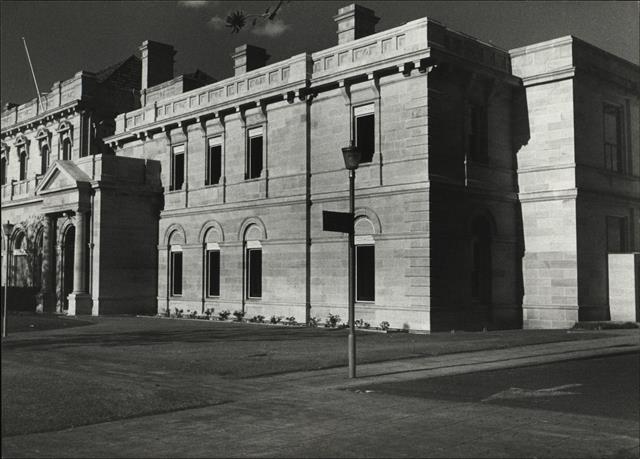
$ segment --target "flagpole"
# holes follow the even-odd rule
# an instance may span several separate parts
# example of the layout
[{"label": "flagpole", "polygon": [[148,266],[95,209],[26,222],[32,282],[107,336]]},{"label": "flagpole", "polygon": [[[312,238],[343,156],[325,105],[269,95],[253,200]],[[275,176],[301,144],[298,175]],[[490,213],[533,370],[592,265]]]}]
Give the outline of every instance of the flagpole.
[{"label": "flagpole", "polygon": [[36,90],[38,100],[41,112],[44,112],[44,108],[42,102],[40,93],[37,82],[32,64],[29,53],[26,41],[24,37],[22,37],[23,42],[25,49],[28,61],[31,71],[34,83]]}]

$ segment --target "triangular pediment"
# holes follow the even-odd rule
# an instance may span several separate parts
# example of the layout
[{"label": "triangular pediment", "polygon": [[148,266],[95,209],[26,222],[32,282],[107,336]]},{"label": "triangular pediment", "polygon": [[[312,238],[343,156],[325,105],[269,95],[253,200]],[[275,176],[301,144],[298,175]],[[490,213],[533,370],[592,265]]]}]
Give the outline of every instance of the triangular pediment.
[{"label": "triangular pediment", "polygon": [[83,172],[80,168],[71,161],[66,161],[58,160],[52,165],[42,179],[36,190],[36,194],[45,194],[49,192],[54,192],[60,190],[67,190],[77,188],[80,183],[89,183],[90,179],[88,175]]}]

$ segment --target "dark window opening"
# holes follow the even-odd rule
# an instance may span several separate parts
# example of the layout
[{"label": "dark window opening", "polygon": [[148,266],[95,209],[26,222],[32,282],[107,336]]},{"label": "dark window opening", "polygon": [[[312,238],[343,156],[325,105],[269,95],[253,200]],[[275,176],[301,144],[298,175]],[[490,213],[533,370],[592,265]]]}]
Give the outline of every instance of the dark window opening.
[{"label": "dark window opening", "polygon": [[355,125],[356,133],[355,131],[356,144],[361,153],[361,163],[368,163],[372,162],[375,149],[375,118],[373,114],[368,114],[355,117]]},{"label": "dark window opening", "polygon": [[183,260],[183,256],[182,252],[171,252],[171,295],[182,295],[182,282]]},{"label": "dark window opening", "polygon": [[184,182],[184,147],[174,148],[172,153],[171,164],[171,181],[170,190],[173,191],[182,189]]},{"label": "dark window opening", "polygon": [[263,139],[262,135],[249,136],[248,145],[247,170],[247,179],[259,178],[261,176],[263,165]]},{"label": "dark window opening", "polygon": [[207,252],[207,296],[211,297],[215,297],[220,295],[220,252],[217,250],[211,250]]},{"label": "dark window opening", "polygon": [[488,163],[488,124],[486,107],[477,105],[468,105],[466,125],[468,126],[467,139],[470,159],[475,162]]},{"label": "dark window opening", "polygon": [[49,160],[49,147],[45,144],[41,149],[41,174],[45,174],[48,168]]},{"label": "dark window opening", "polygon": [[27,177],[27,157],[26,152],[22,151],[19,156],[19,180],[25,180]]},{"label": "dark window opening", "polygon": [[221,163],[222,149],[221,145],[213,145],[209,147],[207,154],[205,185],[211,185],[218,184],[220,180],[221,176]]},{"label": "dark window opening", "polygon": [[624,168],[623,165],[622,144],[621,140],[622,130],[622,122],[621,111],[619,107],[609,105],[605,105],[603,114],[604,134],[604,144],[605,168],[614,172],[622,172]]},{"label": "dark window opening", "polygon": [[7,182],[7,162],[6,157],[2,157],[0,161],[0,177],[1,185],[5,185]]},{"label": "dark window opening", "polygon": [[627,251],[627,221],[625,217],[618,217],[606,216],[607,238],[607,251],[610,253],[621,253]]},{"label": "dark window opening", "polygon": [[65,160],[71,160],[71,156],[72,148],[71,140],[69,138],[65,138],[63,141],[63,155],[62,159]]},{"label": "dark window opening", "polygon": [[375,249],[374,245],[357,245],[356,250],[356,301],[375,301]]},{"label": "dark window opening", "polygon": [[262,295],[262,253],[261,249],[247,249],[247,296],[250,298],[260,298]]}]

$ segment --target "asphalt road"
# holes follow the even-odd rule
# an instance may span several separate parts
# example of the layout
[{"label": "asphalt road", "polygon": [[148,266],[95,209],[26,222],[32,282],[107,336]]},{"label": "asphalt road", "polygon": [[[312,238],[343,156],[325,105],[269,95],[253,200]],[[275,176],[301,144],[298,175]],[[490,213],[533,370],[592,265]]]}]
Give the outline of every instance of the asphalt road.
[{"label": "asphalt road", "polygon": [[416,398],[478,403],[587,415],[592,415],[637,421],[640,417],[640,398],[639,393],[640,353],[628,353],[611,356],[553,363],[535,366],[398,382],[361,386],[352,390],[369,391]]}]

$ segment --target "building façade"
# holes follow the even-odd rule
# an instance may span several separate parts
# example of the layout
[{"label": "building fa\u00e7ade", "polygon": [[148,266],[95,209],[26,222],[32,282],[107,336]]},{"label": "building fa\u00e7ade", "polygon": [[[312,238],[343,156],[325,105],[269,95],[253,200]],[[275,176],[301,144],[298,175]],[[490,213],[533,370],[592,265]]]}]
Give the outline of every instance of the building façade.
[{"label": "building fa\u00e7ade", "polygon": [[[216,83],[199,72],[173,78],[173,47],[154,42],[143,42],[137,80],[130,78],[128,95],[136,95],[104,115],[105,130],[99,134],[94,119],[118,98],[89,96],[86,71],[79,80],[88,88],[70,98],[91,108],[61,111],[62,104],[40,113],[34,101],[2,113],[3,173],[12,178],[2,189],[3,221],[24,222],[34,218],[43,260],[34,271],[42,274],[40,282],[23,283],[47,293],[49,307],[79,314],[222,310],[243,310],[247,316],[293,316],[300,322],[332,313],[347,317],[347,236],[322,230],[322,211],[347,211],[347,176],[340,149],[353,141],[364,155],[356,177],[356,318],[375,325],[387,320],[391,327],[418,331],[510,327],[566,327],[578,320],[609,319],[608,252],[637,252],[640,242],[639,67],[570,36],[506,52],[426,18],[375,34],[376,15],[369,9],[349,4],[334,17],[338,27],[338,46],[267,65],[267,51],[247,44],[234,50],[234,76]],[[14,272],[31,263],[23,247],[30,225],[22,224],[10,235],[10,260]],[[41,160],[45,128],[56,160],[32,174]],[[71,154],[64,154],[64,121],[73,124]]]}]

